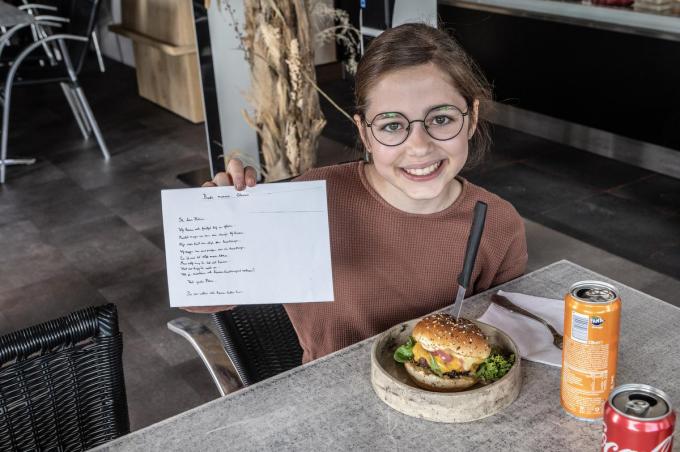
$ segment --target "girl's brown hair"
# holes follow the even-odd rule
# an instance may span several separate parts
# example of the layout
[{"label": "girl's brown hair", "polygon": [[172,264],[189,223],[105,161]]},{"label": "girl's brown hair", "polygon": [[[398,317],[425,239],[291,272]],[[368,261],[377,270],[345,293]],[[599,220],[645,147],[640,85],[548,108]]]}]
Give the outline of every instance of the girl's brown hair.
[{"label": "girl's brown hair", "polygon": [[491,88],[485,77],[477,65],[467,54],[457,41],[446,32],[421,23],[408,23],[385,31],[372,42],[359,62],[355,78],[355,97],[356,113],[364,119],[368,101],[368,93],[381,77],[390,72],[430,63],[434,64],[441,70],[450,76],[456,88],[464,98],[471,112],[475,99],[480,103],[476,131],[471,140],[468,160],[466,166],[473,166],[479,162],[490,146],[491,140],[488,123],[483,119],[487,110],[491,105]]}]

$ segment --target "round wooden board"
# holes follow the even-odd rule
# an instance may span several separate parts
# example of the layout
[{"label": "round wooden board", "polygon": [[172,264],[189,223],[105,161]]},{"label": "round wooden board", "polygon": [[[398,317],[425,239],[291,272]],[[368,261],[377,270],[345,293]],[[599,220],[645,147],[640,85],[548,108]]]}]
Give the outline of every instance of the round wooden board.
[{"label": "round wooden board", "polygon": [[469,422],[490,416],[510,405],[518,396],[521,385],[521,359],[516,345],[509,336],[496,328],[487,324],[473,320],[487,337],[491,345],[496,346],[515,354],[515,363],[509,372],[500,380],[485,386],[478,384],[467,390],[459,392],[434,392],[419,388],[410,379],[402,364],[396,362],[393,358],[394,351],[400,345],[405,343],[419,318],[396,326],[379,336],[372,347],[371,356],[371,378],[373,389],[381,400],[394,409],[410,416],[438,422],[451,423]]}]

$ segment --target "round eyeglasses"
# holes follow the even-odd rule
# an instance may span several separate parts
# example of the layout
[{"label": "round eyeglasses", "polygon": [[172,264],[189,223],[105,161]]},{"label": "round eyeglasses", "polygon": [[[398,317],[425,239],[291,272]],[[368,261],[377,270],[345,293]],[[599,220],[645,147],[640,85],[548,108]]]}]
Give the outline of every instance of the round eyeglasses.
[{"label": "round eyeglasses", "polygon": [[421,122],[429,136],[438,141],[445,141],[453,139],[461,132],[464,122],[464,117],[468,115],[470,111],[462,112],[458,107],[451,105],[443,105],[432,108],[422,120],[409,120],[404,114],[397,112],[386,112],[377,114],[370,123],[365,123],[377,141],[386,146],[397,146],[405,142],[410,135],[412,123]]}]

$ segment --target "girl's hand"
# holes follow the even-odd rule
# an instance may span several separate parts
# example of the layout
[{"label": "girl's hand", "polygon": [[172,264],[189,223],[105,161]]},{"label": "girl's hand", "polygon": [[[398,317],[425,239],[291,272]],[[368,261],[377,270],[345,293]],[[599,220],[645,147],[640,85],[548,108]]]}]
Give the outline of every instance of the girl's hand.
[{"label": "girl's hand", "polygon": [[246,186],[253,187],[257,184],[256,171],[253,167],[249,166],[244,167],[242,162],[237,159],[233,158],[228,161],[226,172],[220,172],[216,174],[212,181],[205,182],[202,186],[204,187],[227,186],[234,186],[237,191],[245,190]]}]

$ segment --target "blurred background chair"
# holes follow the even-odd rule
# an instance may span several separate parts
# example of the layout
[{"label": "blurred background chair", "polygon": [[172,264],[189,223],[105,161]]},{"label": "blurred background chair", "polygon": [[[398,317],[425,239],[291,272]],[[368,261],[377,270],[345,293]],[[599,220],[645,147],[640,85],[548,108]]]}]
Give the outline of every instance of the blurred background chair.
[{"label": "blurred background chair", "polygon": [[7,159],[8,139],[12,89],[17,86],[32,86],[40,84],[59,83],[84,138],[94,135],[104,158],[108,160],[110,155],[96,120],[78,80],[78,76],[83,66],[87,52],[91,44],[95,46],[101,71],[105,70],[94,32],[100,7],[100,0],[38,0],[34,3],[30,3],[26,0],[16,9],[29,18],[9,28],[0,36],[0,75],[4,81],[2,87],[2,98],[3,108],[0,159],[0,184],[5,182],[6,165],[15,164],[32,164],[35,159]]},{"label": "blurred background chair", "polygon": [[0,336],[0,451],[52,450],[86,450],[129,432],[129,422],[122,364],[122,337],[118,327],[117,310],[112,304],[77,311],[67,316],[5,335]]},{"label": "blurred background chair", "polygon": [[302,351],[296,334],[285,310],[282,305],[246,305],[238,306],[232,310],[210,315],[218,332],[219,340],[206,325],[184,317],[168,321],[168,328],[186,338],[196,350],[206,365],[221,395],[225,395],[229,393],[298,366],[302,364]]}]

